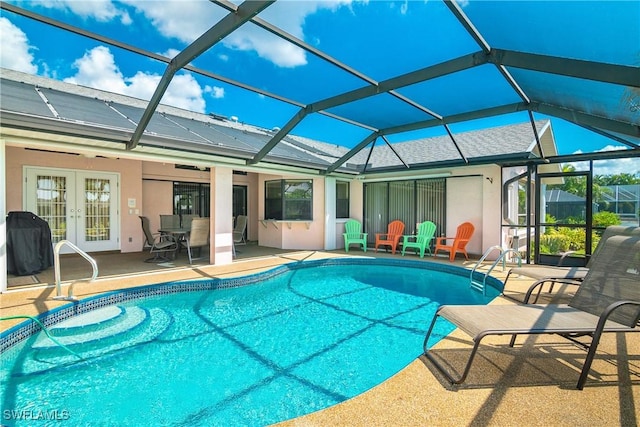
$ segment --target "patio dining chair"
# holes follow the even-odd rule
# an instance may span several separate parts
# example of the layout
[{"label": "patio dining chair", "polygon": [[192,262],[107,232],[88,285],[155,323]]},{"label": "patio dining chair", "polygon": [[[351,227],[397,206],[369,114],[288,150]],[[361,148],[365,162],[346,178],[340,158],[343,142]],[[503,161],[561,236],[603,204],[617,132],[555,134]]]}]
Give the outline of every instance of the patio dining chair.
[{"label": "patio dining chair", "polygon": [[171,258],[174,258],[178,247],[178,243],[173,235],[168,234],[152,233],[149,219],[145,216],[140,216],[144,237],[143,251],[149,250],[154,256],[145,260],[145,262],[166,262],[172,260],[166,255],[171,254]]},{"label": "patio dining chair", "polygon": [[210,218],[193,218],[191,222],[190,232],[185,236],[185,240],[180,243],[187,248],[189,264],[192,264],[194,259],[193,254],[194,249],[198,249],[198,257],[200,257],[201,248],[209,245],[210,223]]},{"label": "patio dining chair", "polygon": [[194,218],[198,218],[199,216],[200,215],[186,214],[185,215],[181,215],[180,222],[180,228],[187,229],[191,228],[191,223]]},{"label": "patio dining chair", "polygon": [[246,240],[245,235],[247,224],[247,215],[238,215],[236,221],[235,226],[233,230],[233,238],[234,244],[242,244],[242,245],[246,244]]},{"label": "patio dining chair", "polygon": [[236,219],[235,225],[232,234],[233,238],[232,247],[232,255],[235,257],[237,253],[236,244],[241,245],[246,245],[246,240],[245,236],[247,224],[247,215],[238,215]]},{"label": "patio dining chair", "polygon": [[160,217],[160,228],[163,229],[179,229],[180,227],[180,216],[171,214],[172,215],[165,214],[161,214]]}]

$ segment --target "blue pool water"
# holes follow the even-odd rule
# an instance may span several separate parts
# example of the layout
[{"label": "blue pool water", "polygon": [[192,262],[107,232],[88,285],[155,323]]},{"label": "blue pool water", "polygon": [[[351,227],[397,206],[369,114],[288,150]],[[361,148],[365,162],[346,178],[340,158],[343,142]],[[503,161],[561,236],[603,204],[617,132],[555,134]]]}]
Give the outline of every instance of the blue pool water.
[{"label": "blue pool water", "polygon": [[[420,355],[426,330],[439,304],[486,304],[500,292],[490,286],[486,296],[469,289],[469,273],[459,268],[461,275],[424,268],[430,263],[391,264],[350,262],[325,265],[309,263],[312,267],[289,269],[257,283],[233,288],[163,294],[107,305],[50,326],[51,333],[84,361],[61,348],[39,332],[4,351],[1,366],[3,425],[40,425],[69,422],[73,425],[155,425],[216,426],[265,425],[313,412],[356,396],[392,376]],[[438,340],[454,328],[443,321],[433,339]]]}]

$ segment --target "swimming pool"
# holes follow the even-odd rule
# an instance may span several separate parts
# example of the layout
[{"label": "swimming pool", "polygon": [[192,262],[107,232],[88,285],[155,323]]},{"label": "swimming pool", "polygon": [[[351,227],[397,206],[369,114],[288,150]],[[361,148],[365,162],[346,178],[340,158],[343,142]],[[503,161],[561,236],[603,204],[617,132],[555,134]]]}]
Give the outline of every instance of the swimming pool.
[{"label": "swimming pool", "polygon": [[[71,420],[74,425],[265,425],[313,412],[356,396],[392,376],[420,355],[425,332],[439,304],[485,304],[499,293],[500,282],[492,279],[486,296],[469,289],[469,271],[457,267],[425,262],[352,258],[288,264],[266,273],[236,279],[170,283],[111,293],[56,310],[41,318],[58,340],[85,359],[81,360],[38,332],[17,343],[9,343],[31,326],[20,325],[1,336],[5,348],[1,364],[3,423],[10,425],[32,425],[45,417]],[[436,340],[454,329],[443,323]]]}]

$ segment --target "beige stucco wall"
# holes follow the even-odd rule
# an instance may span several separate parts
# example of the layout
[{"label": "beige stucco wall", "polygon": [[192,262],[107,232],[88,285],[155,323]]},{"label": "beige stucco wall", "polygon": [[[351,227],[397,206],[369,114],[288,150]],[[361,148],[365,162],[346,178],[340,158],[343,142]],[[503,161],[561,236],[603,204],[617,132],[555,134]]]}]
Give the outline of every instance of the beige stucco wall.
[{"label": "beige stucco wall", "polygon": [[500,167],[493,165],[484,165],[454,169],[450,171],[452,175],[446,179],[447,196],[446,200],[447,206],[447,236],[455,236],[457,226],[463,222],[469,221],[475,225],[475,232],[467,247],[468,253],[479,255],[492,246],[500,244],[501,236],[501,182]]}]

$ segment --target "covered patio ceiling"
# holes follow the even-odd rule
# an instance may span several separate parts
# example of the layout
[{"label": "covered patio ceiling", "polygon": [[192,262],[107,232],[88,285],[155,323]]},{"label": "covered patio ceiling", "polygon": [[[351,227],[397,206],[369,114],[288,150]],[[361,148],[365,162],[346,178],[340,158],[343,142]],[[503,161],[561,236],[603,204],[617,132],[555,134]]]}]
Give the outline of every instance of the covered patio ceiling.
[{"label": "covered patio ceiling", "polygon": [[[323,23],[335,29],[336,38],[313,43],[313,26],[323,22],[308,22],[304,41],[269,20],[269,16],[283,16],[299,2],[287,1],[247,1],[239,5],[223,0],[211,0],[209,7],[223,10],[222,18],[170,59],[135,43],[68,24],[3,1],[1,9],[167,64],[164,73],[126,147],[130,150],[144,143],[143,136],[174,75],[183,70],[254,93],[286,106],[280,123],[274,125],[272,135],[253,157],[245,160],[248,166],[259,163],[290,134],[297,134],[307,121],[336,121],[359,130],[362,137],[345,141],[333,136],[315,136],[318,140],[347,146],[351,149],[326,168],[326,174],[335,171],[358,153],[375,150],[378,144],[396,154],[398,164],[407,164],[392,146],[396,143],[414,139],[417,133],[439,128],[459,154],[459,164],[469,163],[459,145],[454,125],[498,116],[514,116],[513,122],[529,121],[542,158],[546,157],[541,147],[535,124],[538,115],[559,118],[609,138],[630,156],[640,156],[640,2],[632,1],[463,1],[409,2],[415,13],[423,14],[419,25],[407,26],[396,15],[384,14],[392,2],[368,2],[366,10],[352,15],[366,31],[354,32],[351,19],[331,20],[329,15]],[[297,67],[274,67],[271,62],[254,60],[243,70],[213,66],[225,39],[248,28],[265,38],[276,37],[290,49],[303,51],[307,58],[306,65]],[[358,54],[354,56],[348,48],[356,46]]]}]

